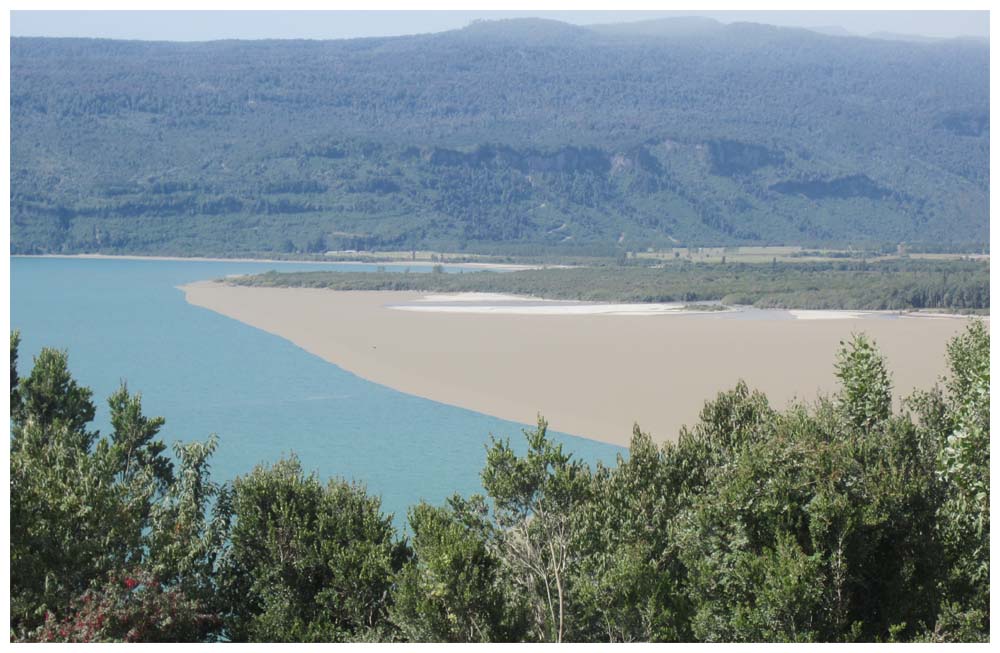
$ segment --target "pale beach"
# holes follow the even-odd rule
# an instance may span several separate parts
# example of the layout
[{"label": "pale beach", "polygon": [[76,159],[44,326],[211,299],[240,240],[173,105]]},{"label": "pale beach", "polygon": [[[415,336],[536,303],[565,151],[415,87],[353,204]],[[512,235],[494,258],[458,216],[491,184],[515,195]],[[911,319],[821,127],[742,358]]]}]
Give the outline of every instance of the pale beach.
[{"label": "pale beach", "polygon": [[704,402],[741,380],[766,393],[775,408],[783,408],[797,398],[811,403],[818,394],[835,392],[834,360],[840,342],[861,331],[874,338],[887,359],[898,398],[932,386],[945,372],[945,344],[967,326],[967,318],[893,317],[865,312],[795,311],[757,312],[743,316],[721,312],[689,313],[674,305],[598,305],[590,311],[570,302],[564,311],[554,310],[558,302],[534,303],[525,298],[426,295],[418,292],[368,292],[315,289],[242,287],[203,281],[182,287],[188,301],[286,339],[307,351],[365,379],[411,394],[529,425],[543,414],[552,429],[627,447],[634,422],[658,441],[675,440],[682,425],[694,425]]}]

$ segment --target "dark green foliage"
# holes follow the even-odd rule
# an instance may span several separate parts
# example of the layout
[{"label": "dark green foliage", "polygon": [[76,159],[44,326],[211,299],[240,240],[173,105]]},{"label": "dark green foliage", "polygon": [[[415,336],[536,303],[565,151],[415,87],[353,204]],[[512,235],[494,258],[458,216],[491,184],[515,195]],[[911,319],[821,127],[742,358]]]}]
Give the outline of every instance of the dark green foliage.
[{"label": "dark green foliage", "polygon": [[685,479],[678,466],[665,465],[662,451],[636,427],[627,458],[621,456],[615,468],[600,466],[594,475],[593,500],[586,506],[578,539],[582,559],[574,580],[578,599],[576,635],[580,641],[690,641],[690,603],[680,590],[682,573],[667,530],[681,505],[680,495]]},{"label": "dark green foliage", "polygon": [[547,21],[502,21],[441,34],[333,41],[151,43],[100,40],[16,38],[11,41],[11,246],[18,253],[65,252],[224,254],[427,248],[500,253],[575,252],[683,244],[868,244],[885,242],[981,248],[988,242],[989,43],[962,41],[923,44],[830,36],[760,25],[734,24],[690,31],[680,23],[588,29]]},{"label": "dark green foliage", "polygon": [[842,342],[835,366],[836,373],[841,385],[839,399],[841,407],[854,427],[865,430],[871,430],[888,419],[892,410],[892,384],[885,364],[885,360],[876,347],[864,334],[855,334],[848,346]]},{"label": "dark green foliage", "polygon": [[906,623],[912,628],[929,621],[936,594],[932,578],[941,547],[925,534],[933,529],[934,468],[903,425],[880,433],[878,447],[869,444],[866,430],[851,431],[835,406],[820,402],[814,413],[802,407],[774,418],[769,436],[729,449],[723,464],[714,467],[711,480],[675,522],[677,549],[688,574],[687,594],[696,608],[691,624],[695,639],[711,641],[827,641],[888,638],[891,627]]},{"label": "dark green foliage", "polygon": [[[420,502],[409,513],[413,549],[397,539],[377,500],[357,485],[305,475],[295,458],[258,468],[223,489],[209,481],[208,462],[216,441],[175,447],[176,463],[164,464],[162,443],[154,439],[162,420],[143,418],[139,399],[122,388],[111,400],[116,434],[91,451],[79,435],[82,416],[92,411],[87,390],[77,387],[65,370],[65,355],[47,349],[19,388],[34,406],[59,406],[59,410],[18,412],[12,419],[11,488],[11,638],[32,641],[213,640],[221,634],[237,641],[687,641],[742,642],[989,641],[989,332],[979,320],[949,344],[946,387],[915,393],[893,412],[888,371],[875,344],[861,334],[842,344],[835,366],[842,387],[836,395],[778,410],[743,382],[706,403],[696,424],[659,447],[636,426],[628,456],[592,471],[550,439],[542,418],[519,455],[507,440],[492,440],[481,479],[488,496],[453,497],[441,508]],[[66,400],[43,389],[59,388]]]},{"label": "dark green foliage", "polygon": [[539,269],[499,273],[487,271],[447,275],[417,273],[273,272],[225,280],[238,285],[312,287],[340,290],[410,290],[444,292],[502,292],[554,299],[624,302],[685,302],[720,301],[727,304],[745,304],[765,308],[790,308],[896,310],[939,308],[966,310],[989,308],[989,262],[967,261],[933,261],[912,259],[869,263],[861,261],[823,263],[719,264],[672,262],[656,267],[640,265]]},{"label": "dark green foliage", "polygon": [[70,600],[82,594],[91,584],[114,569],[133,565],[141,553],[142,514],[147,510],[143,494],[133,501],[132,488],[110,484],[112,473],[102,460],[79,448],[76,439],[62,426],[42,434],[38,425],[29,425],[14,434],[11,456],[11,615],[13,631],[23,634],[41,624],[48,611],[61,617]]},{"label": "dark green foliage", "polygon": [[525,614],[520,614],[510,595],[510,586],[499,553],[493,545],[494,525],[488,520],[482,496],[467,501],[456,495],[443,508],[420,503],[409,511],[409,524],[412,531],[413,558],[403,568],[397,577],[391,618],[404,640],[423,642],[468,642],[519,641],[525,634]]},{"label": "dark green foliage", "polygon": [[493,439],[482,474],[483,485],[493,501],[493,516],[499,528],[497,542],[503,560],[512,578],[516,598],[530,609],[530,637],[543,641],[562,641],[573,638],[574,589],[572,579],[581,556],[577,546],[577,525],[579,514],[590,498],[590,471],[584,463],[574,460],[546,435],[547,423],[541,417],[534,432],[525,431],[529,452],[523,457],[516,456],[508,441]]},{"label": "dark green foliage", "polygon": [[33,367],[29,376],[19,381],[18,388],[19,400],[16,413],[11,415],[15,426],[15,444],[17,440],[17,428],[32,428],[34,433],[42,438],[42,444],[61,435],[69,439],[67,443],[72,448],[85,451],[93,444],[96,434],[86,430],[86,425],[94,419],[95,408],[91,401],[92,392],[87,388],[78,386],[69,373],[66,352],[46,348],[35,358]]},{"label": "dark green foliage", "polygon": [[232,504],[233,523],[229,543],[220,571],[220,583],[227,614],[226,631],[233,641],[289,642],[346,641],[372,635],[386,637],[389,592],[394,574],[406,557],[405,546],[395,540],[390,518],[380,512],[379,498],[368,496],[362,488],[334,479],[324,486],[315,476],[305,476],[297,459],[292,458],[268,467],[259,467],[233,483]]},{"label": "dark green foliage", "polygon": [[19,410],[20,404],[20,396],[18,391],[19,379],[17,369],[17,364],[18,350],[20,342],[20,332],[16,330],[11,332],[10,337],[10,414],[12,418]]},{"label": "dark green foliage", "polygon": [[166,421],[161,417],[149,418],[142,414],[141,394],[130,395],[125,383],[108,400],[111,413],[112,434],[109,447],[104,454],[118,471],[120,482],[127,484],[133,481],[142,470],[150,470],[161,488],[169,487],[173,481],[173,466],[170,460],[162,455],[167,446],[161,441],[153,439]]},{"label": "dark green foliage", "polygon": [[[975,501],[959,501],[941,468],[956,437],[948,423],[962,414],[961,406],[923,406],[929,424],[913,423],[907,414],[893,414],[887,400],[888,376],[871,342],[861,336],[843,346],[837,369],[845,385],[837,400],[822,399],[814,406],[798,405],[780,414],[769,407],[765,397],[741,385],[706,405],[696,426],[659,450],[637,429],[629,457],[613,469],[599,468],[592,477],[593,488],[567,510],[571,527],[564,632],[569,639],[624,641],[808,641],[979,640],[988,632],[987,552],[986,469],[981,463],[968,473],[968,485],[976,487]],[[510,483],[490,491],[503,501],[518,487],[525,495],[542,485],[529,462],[547,449],[538,432],[529,435],[529,453],[524,459],[494,449],[486,471],[505,470]],[[969,379],[972,369],[986,369],[988,345],[982,325],[975,325],[949,348],[955,379]],[[528,539],[509,515],[496,538]],[[522,549],[505,549],[511,564],[533,559]],[[560,476],[558,461],[544,472],[552,482]],[[534,636],[557,640],[558,632],[542,629]],[[973,410],[985,414],[982,399]]]},{"label": "dark green foliage", "polygon": [[209,459],[216,449],[217,439],[212,435],[207,442],[175,443],[173,448],[177,465],[175,476],[167,486],[161,498],[152,508],[150,516],[150,530],[147,537],[148,567],[158,580],[179,588],[189,596],[200,600],[203,606],[217,612],[222,609],[217,592],[215,573],[219,557],[225,548],[230,526],[231,510],[229,489],[211,481],[209,475]]},{"label": "dark green foliage", "polygon": [[[49,607],[63,604],[84,591],[91,579],[104,574],[113,564],[114,556],[132,557],[138,544],[135,526],[124,513],[113,525],[102,522],[120,509],[119,491],[98,481],[105,475],[105,462],[89,454],[95,434],[85,430],[95,413],[89,389],[79,387],[69,374],[66,353],[46,348],[39,355],[29,376],[19,380],[17,392],[22,399],[16,407],[12,402],[11,427],[11,611],[15,632],[39,625]],[[16,368],[12,366],[12,379],[17,375]],[[14,337],[10,343],[15,347],[18,339]]]},{"label": "dark green foliage", "polygon": [[990,402],[989,333],[984,323],[978,321],[967,332],[953,340],[948,349],[950,376],[947,385],[948,395],[940,400],[944,408],[942,421],[930,421],[929,429],[939,441],[937,470],[944,487],[944,502],[939,509],[939,533],[943,540],[950,567],[945,582],[945,603],[941,610],[952,618],[947,624],[935,630],[935,637],[957,641],[967,640],[971,631],[984,639],[989,627],[989,543],[990,521],[989,501],[990,485],[989,472],[990,454],[989,426]]},{"label": "dark green foliage", "polygon": [[[201,501],[186,495],[191,489],[184,483],[190,466],[182,463],[180,484],[174,477],[173,463],[163,455],[164,443],[154,439],[164,420],[142,416],[140,396],[130,395],[124,385],[109,400],[114,431],[110,440],[86,429],[95,413],[90,390],[79,386],[68,372],[66,353],[43,348],[29,376],[19,379],[18,394],[24,399],[12,414],[10,485],[11,493],[11,636],[22,639],[117,638],[115,626],[90,621],[111,618],[107,613],[131,610],[112,589],[122,573],[162,573],[153,560],[159,558],[156,542],[170,535],[156,528],[168,497],[182,497],[181,502]],[[184,601],[179,623],[153,624],[158,619],[147,614],[154,637],[186,637],[192,633],[184,623],[191,609],[202,615],[207,604],[197,596],[183,595],[175,577],[158,578],[153,594],[162,591]],[[214,619],[198,617],[197,639],[208,637]],[[177,543],[180,550],[198,546],[198,542],[185,539]],[[201,599],[212,594],[202,583]],[[81,630],[74,625],[81,620],[90,624]],[[190,535],[177,530],[174,537]],[[134,615],[120,617],[127,623]],[[65,626],[70,634],[60,635]]]}]

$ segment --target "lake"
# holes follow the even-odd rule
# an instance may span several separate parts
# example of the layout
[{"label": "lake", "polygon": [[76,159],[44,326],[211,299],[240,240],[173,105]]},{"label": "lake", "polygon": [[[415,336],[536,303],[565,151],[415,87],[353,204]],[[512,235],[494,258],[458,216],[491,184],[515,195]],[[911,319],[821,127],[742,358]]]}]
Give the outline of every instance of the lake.
[{"label": "lake", "polygon": [[[407,507],[422,499],[438,504],[454,492],[465,494],[481,491],[479,476],[490,434],[509,437],[519,452],[524,450],[520,424],[401,393],[350,374],[283,339],[186,302],[178,286],[199,280],[271,270],[337,269],[375,271],[379,266],[369,265],[11,257],[11,328],[21,330],[20,375],[29,374],[32,358],[45,346],[68,350],[71,371],[78,382],[92,389],[98,410],[96,424],[103,434],[110,431],[106,399],[124,379],[132,391],[142,391],[144,413],[167,418],[161,434],[167,442],[201,440],[216,432],[221,442],[212,463],[213,479],[225,481],[294,452],[305,468],[324,479],[334,475],[363,482],[371,492],[381,495],[385,511],[395,514],[399,526]],[[623,448],[565,434],[554,434],[568,452],[593,464],[599,459],[612,465]]]}]

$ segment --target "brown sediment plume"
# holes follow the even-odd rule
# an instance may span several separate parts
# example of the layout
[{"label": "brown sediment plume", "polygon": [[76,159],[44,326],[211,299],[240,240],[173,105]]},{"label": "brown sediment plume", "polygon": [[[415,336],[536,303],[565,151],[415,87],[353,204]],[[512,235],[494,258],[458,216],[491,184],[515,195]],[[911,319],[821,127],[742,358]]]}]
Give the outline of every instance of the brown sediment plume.
[{"label": "brown sediment plume", "polygon": [[619,445],[628,445],[634,422],[658,441],[675,440],[682,424],[694,424],[705,401],[741,380],[766,393],[774,406],[782,408],[795,398],[812,402],[819,392],[835,392],[834,359],[840,342],[861,331],[875,339],[888,360],[897,396],[905,396],[915,388],[930,388],[945,371],[946,342],[966,327],[966,319],[867,319],[863,314],[841,319],[736,319],[718,314],[605,315],[525,315],[400,311],[388,307],[420,301],[421,293],[336,291],[317,289],[237,287],[215,282],[200,282],[183,287],[188,301],[284,338],[358,376],[407,393],[529,425],[544,414],[552,429]]}]

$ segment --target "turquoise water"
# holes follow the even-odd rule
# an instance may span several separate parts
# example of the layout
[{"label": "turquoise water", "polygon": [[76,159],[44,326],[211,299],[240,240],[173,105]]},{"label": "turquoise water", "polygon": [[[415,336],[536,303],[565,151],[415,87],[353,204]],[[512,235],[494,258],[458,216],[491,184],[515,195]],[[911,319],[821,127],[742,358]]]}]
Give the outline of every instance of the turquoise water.
[{"label": "turquoise water", "polygon": [[[465,494],[481,491],[479,476],[490,434],[509,437],[523,451],[522,425],[401,393],[354,376],[280,338],[202,308],[187,304],[178,286],[197,280],[268,270],[339,269],[374,271],[377,266],[220,262],[11,258],[11,328],[22,330],[19,371],[27,375],[33,357],[44,345],[68,350],[71,370],[78,382],[92,388],[98,409],[96,424],[105,434],[109,430],[106,399],[124,379],[132,391],[142,391],[145,414],[165,416],[167,422],[161,433],[167,442],[201,440],[216,432],[221,442],[212,463],[215,480],[228,480],[289,453],[297,453],[305,470],[360,481],[383,498],[383,507],[402,523],[406,508],[422,498],[437,504],[455,491]],[[564,434],[555,434],[567,450],[586,461],[613,464],[622,448]]]}]

